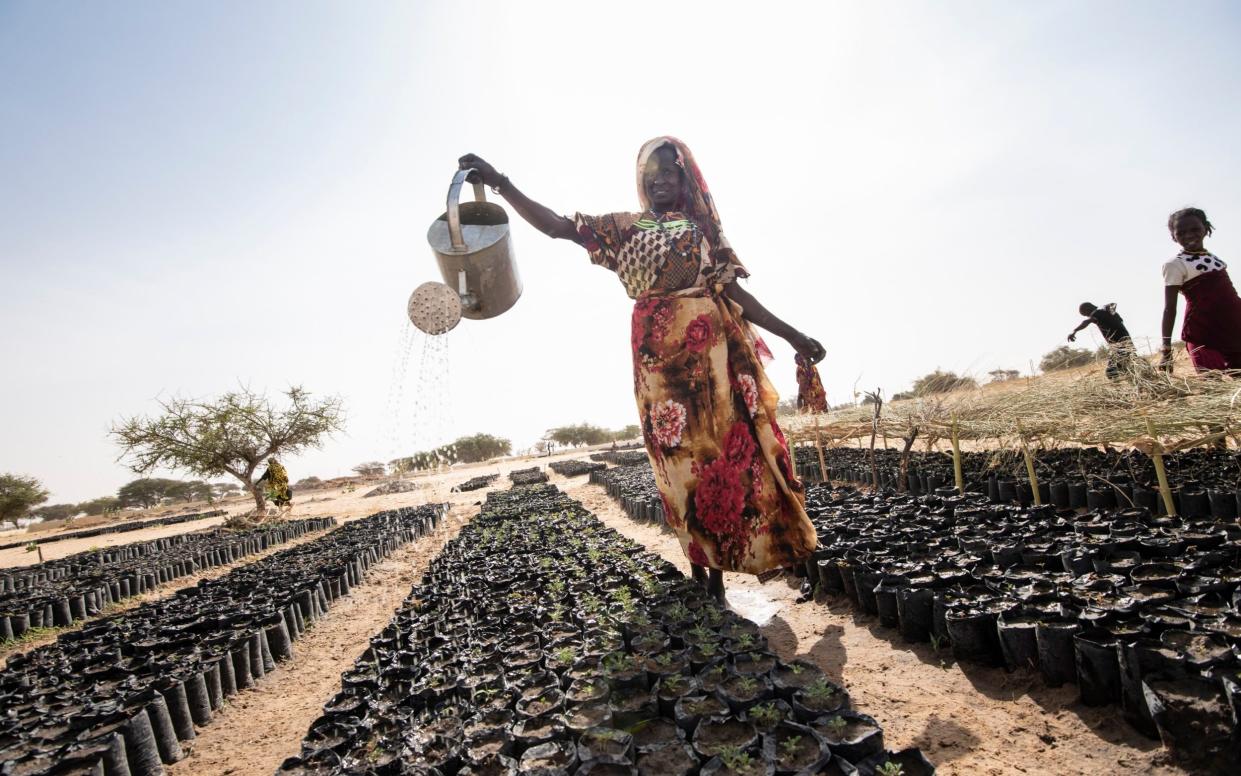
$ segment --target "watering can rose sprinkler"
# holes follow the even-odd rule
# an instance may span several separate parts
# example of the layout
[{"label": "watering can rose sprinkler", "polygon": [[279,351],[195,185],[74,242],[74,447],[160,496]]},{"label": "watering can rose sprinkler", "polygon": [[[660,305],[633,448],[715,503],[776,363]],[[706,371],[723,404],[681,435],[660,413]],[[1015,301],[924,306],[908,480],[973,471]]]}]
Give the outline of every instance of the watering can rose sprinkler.
[{"label": "watering can rose sprinkler", "polygon": [[462,317],[477,320],[492,318],[509,310],[521,296],[522,288],[514,260],[508,213],[497,204],[486,201],[483,184],[474,183],[475,201],[459,203],[460,189],[473,169],[457,170],[448,191],[446,212],[439,216],[429,228],[427,237],[440,269],[444,282],[431,281],[421,284],[411,295],[407,308],[410,321],[422,331],[433,335],[444,334],[456,327]]}]

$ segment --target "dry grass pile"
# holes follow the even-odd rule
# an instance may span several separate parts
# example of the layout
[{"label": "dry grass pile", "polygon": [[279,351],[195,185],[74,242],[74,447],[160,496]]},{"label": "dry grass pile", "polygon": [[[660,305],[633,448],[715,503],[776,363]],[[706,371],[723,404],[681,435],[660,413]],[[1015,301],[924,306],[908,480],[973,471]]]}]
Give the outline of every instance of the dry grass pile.
[{"label": "dry grass pile", "polygon": [[814,440],[816,423],[825,445],[869,437],[875,427],[878,435],[900,440],[917,430],[918,439],[929,445],[950,437],[955,427],[960,439],[986,443],[988,447],[1013,448],[1025,443],[1034,446],[1093,445],[1130,446],[1150,452],[1156,440],[1165,452],[1210,443],[1226,435],[1236,441],[1241,434],[1241,381],[1227,376],[1198,374],[1182,368],[1171,374],[1155,368],[1147,359],[1135,358],[1117,379],[1109,380],[1099,368],[1049,373],[1036,379],[1011,381],[965,390],[885,403],[876,425],[873,405],[850,406],[818,417],[796,416],[782,419],[796,440]]}]

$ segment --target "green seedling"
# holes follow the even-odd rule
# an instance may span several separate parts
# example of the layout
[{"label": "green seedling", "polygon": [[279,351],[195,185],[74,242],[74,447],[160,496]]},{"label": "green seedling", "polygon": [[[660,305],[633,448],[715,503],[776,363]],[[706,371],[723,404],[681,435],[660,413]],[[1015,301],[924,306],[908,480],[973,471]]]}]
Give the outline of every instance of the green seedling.
[{"label": "green seedling", "polygon": [[931,633],[930,637],[930,641],[933,651],[938,652],[942,644],[942,639]]},{"label": "green seedling", "polygon": [[794,756],[797,752],[798,747],[803,737],[799,735],[793,735],[781,742],[780,747],[783,751],[784,756],[789,757]]},{"label": "green seedling", "polygon": [[831,733],[837,736],[841,734],[847,726],[847,722],[843,717],[837,716],[830,719],[826,724],[826,726]]},{"label": "green seedling", "polygon": [[693,628],[689,630],[686,634],[692,642],[696,642],[700,643],[714,640],[715,633],[699,623]]},{"label": "green seedling", "polygon": [[677,602],[669,607],[667,611],[669,618],[678,621],[690,618],[691,614],[690,610],[681,602]]},{"label": "green seedling", "polygon": [[749,633],[743,633],[737,640],[739,646],[745,650],[751,649],[755,644],[755,640],[753,635]]},{"label": "green seedling", "polygon": [[758,687],[758,681],[754,677],[748,676],[743,676],[736,681],[736,688],[744,695],[751,695]]},{"label": "green seedling", "polygon": [[875,772],[880,776],[904,776],[903,768],[900,764],[889,761],[877,767]]},{"label": "green seedling", "polygon": [[705,657],[709,658],[715,655],[718,650],[718,645],[711,643],[703,643],[698,645],[698,651]]},{"label": "green seedling", "polygon": [[794,675],[800,675],[805,671],[805,667],[799,664],[794,663],[789,665],[790,669]]},{"label": "green seedling", "polygon": [[557,650],[554,654],[555,659],[560,663],[567,665],[573,662],[575,655],[574,651],[571,648],[565,647]]},{"label": "green seedling", "polygon": [[828,683],[825,679],[819,678],[814,682],[807,686],[803,691],[804,695],[809,699],[815,702],[825,702],[833,698],[838,692],[837,688]]},{"label": "green seedling", "polygon": [[782,716],[780,711],[772,702],[755,706],[749,712],[749,716],[760,724],[765,726],[769,726],[778,722]]},{"label": "green seedling", "polygon": [[728,769],[734,771],[746,769],[752,765],[753,761],[752,757],[738,746],[730,746],[722,749],[718,754],[719,758]]},{"label": "green seedling", "polygon": [[662,668],[668,668],[674,663],[674,657],[669,653],[664,652],[656,657],[655,661],[658,666]]}]

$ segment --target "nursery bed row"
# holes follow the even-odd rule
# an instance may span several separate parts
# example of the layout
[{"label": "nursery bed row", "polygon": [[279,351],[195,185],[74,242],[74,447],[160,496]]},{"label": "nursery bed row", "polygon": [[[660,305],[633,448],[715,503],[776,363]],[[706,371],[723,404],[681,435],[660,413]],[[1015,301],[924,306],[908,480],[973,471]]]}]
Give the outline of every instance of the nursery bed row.
[{"label": "nursery bed row", "polygon": [[185,534],[79,553],[33,566],[0,570],[0,640],[20,637],[30,628],[67,626],[78,620],[99,614],[107,606],[203,570],[232,563],[239,559],[332,525],[331,519],[316,518],[241,531],[218,528],[206,532]]},{"label": "nursery bed row", "polygon": [[1076,682],[1085,705],[1120,704],[1126,720],[1192,762],[1213,769],[1238,757],[1241,737],[1236,718],[1241,709],[1241,525],[1231,521],[1153,516],[1144,510],[1057,511],[1054,507],[995,506],[984,495],[914,497],[868,494],[816,485],[808,489],[807,504],[821,543],[805,570],[813,584],[828,595],[843,596],[907,642],[930,641],[963,662],[1036,670],[1050,686]]},{"label": "nursery bed row", "polygon": [[589,481],[593,484],[601,485],[610,496],[619,502],[626,513],[635,520],[664,523],[663,503],[655,481],[653,471],[648,461],[637,465],[619,466],[605,470],[591,472]]},{"label": "nursery bed row", "polygon": [[331,602],[359,583],[370,565],[430,530],[442,512],[437,505],[382,512],[346,525],[318,539],[282,551],[172,595],[61,635],[56,643],[11,658],[0,677],[0,760],[10,773],[94,773],[109,776],[145,776],[163,773],[162,764],[174,762],[184,755],[179,742],[195,738],[195,726],[207,725],[228,696],[247,688],[292,652],[292,644],[310,624],[327,613]]},{"label": "nursery bed row", "polygon": [[173,525],[205,519],[226,514],[222,509],[205,512],[174,516],[149,520],[119,523],[68,533],[44,537],[34,534],[23,540],[0,545],[0,550],[4,550],[27,546],[31,543],[46,544],[73,539],[90,538],[108,534],[128,532],[161,526]]},{"label": "nursery bed row", "polygon": [[634,448],[607,451],[590,454],[590,460],[598,462],[603,462],[618,466],[627,466],[641,464],[649,461],[645,448],[638,446]]},{"label": "nursery bed row", "polygon": [[[1033,455],[1041,502],[1063,509],[1103,509],[1137,507],[1156,515],[1167,513],[1158,491],[1157,475],[1151,458],[1142,452],[1088,449],[1034,450]],[[1163,456],[1177,514],[1192,517],[1236,518],[1241,504],[1241,463],[1234,452],[1210,449],[1193,449]],[[1013,451],[962,453],[963,480],[966,492],[984,494],[994,503],[1033,503],[1033,494],[1023,455]],[[894,450],[875,450],[875,467],[881,489],[894,490],[904,483],[911,495],[953,495],[955,478],[951,456],[945,453],[910,453],[907,478],[900,474],[901,453]],[[833,448],[823,450],[829,478],[834,481],[874,484],[869,451],[852,448]],[[818,451],[803,445],[795,453],[799,475],[813,481],[820,481]]]},{"label": "nursery bed row", "polygon": [[935,772],[919,751],[885,752],[881,727],[872,718],[851,709],[848,692],[807,662],[785,663],[769,652],[757,625],[722,608],[670,564],[614,531],[551,485],[490,492],[480,514],[443,550],[397,615],[342,677],[342,687],[310,728],[299,755],[283,763],[281,773],[322,774],[345,773],[514,776],[518,774],[602,776],[748,776],[897,773],[913,776]]},{"label": "nursery bed row", "polygon": [[549,466],[553,471],[565,477],[574,477],[590,473],[596,471],[607,470],[607,464],[603,462],[572,460],[558,461],[550,463]]},{"label": "nursery bed row", "polygon": [[454,487],[453,490],[459,492],[465,492],[482,489],[488,487],[499,478],[499,474],[489,474],[474,477]]},{"label": "nursery bed row", "polygon": [[533,466],[525,469],[514,470],[509,473],[508,477],[513,486],[522,486],[539,484],[548,482],[548,478],[545,472],[537,466]]}]

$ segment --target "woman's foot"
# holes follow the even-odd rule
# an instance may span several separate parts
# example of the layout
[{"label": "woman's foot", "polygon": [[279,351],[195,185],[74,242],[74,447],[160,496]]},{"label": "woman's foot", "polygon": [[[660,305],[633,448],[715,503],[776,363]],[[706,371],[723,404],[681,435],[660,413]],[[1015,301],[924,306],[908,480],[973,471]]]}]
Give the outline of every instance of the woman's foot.
[{"label": "woman's foot", "polygon": [[707,587],[707,569],[703,566],[691,563],[691,578],[697,583],[705,588]]},{"label": "woman's foot", "polygon": [[712,568],[709,573],[709,579],[707,583],[706,588],[708,595],[715,598],[721,605],[726,605],[725,588],[721,570]]}]

